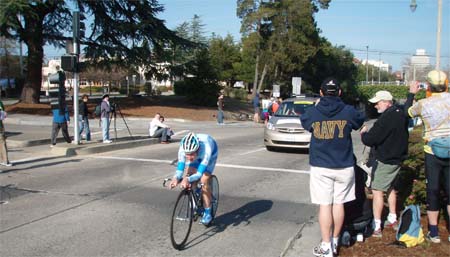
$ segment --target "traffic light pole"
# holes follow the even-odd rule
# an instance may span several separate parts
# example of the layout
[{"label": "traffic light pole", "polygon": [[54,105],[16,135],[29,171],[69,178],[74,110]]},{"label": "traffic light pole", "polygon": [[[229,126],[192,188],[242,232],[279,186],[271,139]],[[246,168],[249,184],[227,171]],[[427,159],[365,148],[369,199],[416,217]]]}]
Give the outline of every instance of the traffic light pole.
[{"label": "traffic light pole", "polygon": [[78,99],[79,91],[79,54],[80,48],[79,44],[80,16],[78,10],[73,13],[73,47],[76,60],[75,62],[76,64],[73,80],[73,96],[74,118],[74,137],[73,144],[80,145],[79,124],[79,103]]}]

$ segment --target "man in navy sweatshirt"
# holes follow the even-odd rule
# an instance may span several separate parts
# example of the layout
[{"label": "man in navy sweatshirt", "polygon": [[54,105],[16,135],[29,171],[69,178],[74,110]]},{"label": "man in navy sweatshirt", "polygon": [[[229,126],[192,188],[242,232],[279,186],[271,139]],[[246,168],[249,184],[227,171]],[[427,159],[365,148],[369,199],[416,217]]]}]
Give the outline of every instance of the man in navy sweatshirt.
[{"label": "man in navy sweatshirt", "polygon": [[321,84],[320,93],[321,97],[316,106],[308,109],[300,118],[302,126],[311,133],[310,156],[310,193],[312,203],[320,205],[319,212],[319,221],[322,239],[321,244],[313,249],[313,254],[317,256],[332,256],[337,253],[339,235],[344,221],[344,203],[355,199],[354,155],[351,132],[360,128],[364,122],[365,118],[364,114],[357,111],[354,107],[344,104],[340,98],[342,92],[338,81],[333,78],[328,78]]}]

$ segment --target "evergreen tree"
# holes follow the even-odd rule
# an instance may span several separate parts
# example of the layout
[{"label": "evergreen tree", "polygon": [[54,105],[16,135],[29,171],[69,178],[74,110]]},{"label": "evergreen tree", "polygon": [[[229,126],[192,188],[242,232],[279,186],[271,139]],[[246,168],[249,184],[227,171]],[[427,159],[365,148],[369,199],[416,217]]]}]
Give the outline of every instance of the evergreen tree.
[{"label": "evergreen tree", "polygon": [[[156,17],[157,13],[162,12],[164,8],[154,0],[143,0],[139,1],[117,0],[104,1],[76,0],[76,5],[83,14],[92,21],[89,35],[81,39],[81,44],[85,46],[84,51],[85,56],[96,66],[106,66],[114,64],[127,67],[134,66],[141,66],[152,67],[164,52],[164,48],[167,43],[189,45],[188,41],[182,39],[165,27],[164,22]],[[38,103],[42,77],[43,47],[46,43],[52,44],[58,47],[63,47],[66,40],[72,38],[66,36],[65,32],[71,31],[72,25],[71,11],[66,1],[40,0],[1,0],[0,5],[0,32],[2,36],[13,39],[23,41],[28,47],[28,63],[25,86],[22,92],[21,101],[28,103]]]}]

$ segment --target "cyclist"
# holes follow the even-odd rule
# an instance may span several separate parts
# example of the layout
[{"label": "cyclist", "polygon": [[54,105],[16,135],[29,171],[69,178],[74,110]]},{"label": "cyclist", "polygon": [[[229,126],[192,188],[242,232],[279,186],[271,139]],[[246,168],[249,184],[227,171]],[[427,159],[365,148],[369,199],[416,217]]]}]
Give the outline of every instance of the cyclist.
[{"label": "cyclist", "polygon": [[[216,141],[210,136],[206,134],[196,134],[191,132],[181,140],[178,155],[178,163],[176,172],[170,184],[170,188],[175,188],[180,182],[182,188],[186,188],[199,181],[203,184],[202,189],[202,194],[205,210],[201,222],[202,224],[207,225],[211,222],[212,218],[211,211],[211,204],[212,196],[209,184],[216,162],[218,155],[218,149]],[[186,174],[183,178],[183,174],[186,167]]]}]

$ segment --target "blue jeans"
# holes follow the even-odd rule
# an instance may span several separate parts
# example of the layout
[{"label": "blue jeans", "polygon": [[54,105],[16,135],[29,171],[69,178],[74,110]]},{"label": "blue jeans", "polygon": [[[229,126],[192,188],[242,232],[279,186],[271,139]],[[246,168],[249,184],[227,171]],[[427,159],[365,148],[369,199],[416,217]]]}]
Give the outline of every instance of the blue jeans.
[{"label": "blue jeans", "polygon": [[109,133],[109,124],[110,126],[109,118],[101,118],[101,125],[102,129],[103,141],[108,140],[110,140]]},{"label": "blue jeans", "polygon": [[217,118],[217,122],[220,124],[224,123],[223,122],[224,116],[223,110],[218,110]]},{"label": "blue jeans", "polygon": [[79,115],[79,129],[80,127],[79,134],[81,140],[82,132],[85,131],[86,137],[86,141],[90,141],[91,140],[91,136],[89,124],[88,117],[84,117],[83,119],[83,116]]}]

